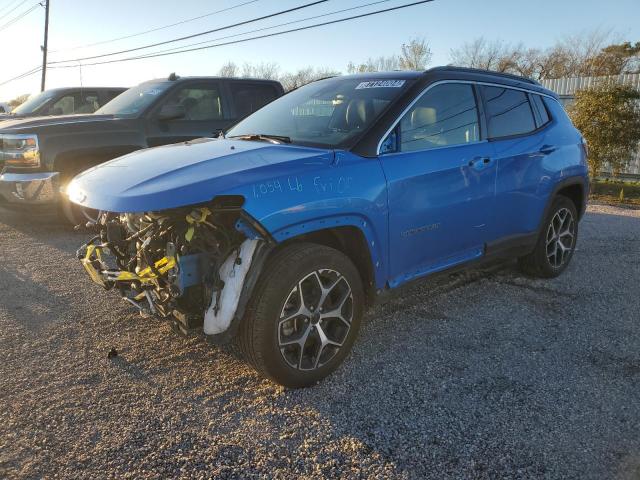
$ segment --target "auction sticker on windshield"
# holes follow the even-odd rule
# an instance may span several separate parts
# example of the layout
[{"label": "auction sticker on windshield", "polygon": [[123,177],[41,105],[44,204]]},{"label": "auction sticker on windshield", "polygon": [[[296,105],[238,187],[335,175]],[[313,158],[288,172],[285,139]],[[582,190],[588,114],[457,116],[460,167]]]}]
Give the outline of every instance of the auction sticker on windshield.
[{"label": "auction sticker on windshield", "polygon": [[379,80],[377,81],[370,81],[362,82],[357,85],[355,89],[381,88],[400,88],[405,84],[405,80]]}]

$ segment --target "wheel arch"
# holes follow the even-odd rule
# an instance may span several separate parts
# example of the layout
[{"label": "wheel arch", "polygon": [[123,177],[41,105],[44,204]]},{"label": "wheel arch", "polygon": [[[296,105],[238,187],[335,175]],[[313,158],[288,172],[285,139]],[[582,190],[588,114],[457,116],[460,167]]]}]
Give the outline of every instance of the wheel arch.
[{"label": "wheel arch", "polygon": [[278,244],[275,250],[286,247],[292,243],[308,242],[330,247],[343,253],[354,263],[360,275],[363,284],[368,305],[372,303],[376,293],[376,289],[375,268],[368,242],[364,232],[357,227],[352,225],[344,225],[334,227],[319,229],[293,236]]},{"label": "wheel arch", "polygon": [[556,183],[551,192],[548,198],[541,218],[538,227],[538,234],[543,227],[544,220],[548,215],[553,203],[554,199],[559,195],[565,196],[575,203],[579,221],[582,217],[586,209],[589,189],[589,182],[584,176],[574,176],[562,180]]}]

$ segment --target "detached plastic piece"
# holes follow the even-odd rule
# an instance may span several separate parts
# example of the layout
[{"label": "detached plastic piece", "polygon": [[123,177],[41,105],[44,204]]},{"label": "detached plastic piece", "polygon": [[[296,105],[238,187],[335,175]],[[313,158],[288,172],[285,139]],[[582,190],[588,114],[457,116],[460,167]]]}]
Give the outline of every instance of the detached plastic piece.
[{"label": "detached plastic piece", "polygon": [[[260,240],[254,239],[247,239],[241,244],[239,255],[233,254],[228,257],[220,268],[219,273],[220,278],[224,283],[224,287],[218,296],[219,291],[214,291],[211,304],[205,315],[204,324],[204,333],[207,335],[215,335],[225,332],[229,327],[237,309],[245,279],[251,265],[256,248]],[[237,258],[241,259],[241,264],[237,263]]]}]

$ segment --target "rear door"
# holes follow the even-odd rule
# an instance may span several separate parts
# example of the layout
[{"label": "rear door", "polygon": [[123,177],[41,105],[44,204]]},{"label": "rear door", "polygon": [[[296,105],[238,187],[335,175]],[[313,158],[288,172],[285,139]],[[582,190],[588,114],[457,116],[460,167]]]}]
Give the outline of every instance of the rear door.
[{"label": "rear door", "polygon": [[[216,137],[229,124],[228,109],[225,98],[222,82],[215,81],[187,82],[178,86],[156,105],[147,117],[148,146],[155,146],[180,142],[205,137]],[[183,105],[185,112],[185,117],[168,120],[159,120],[158,115],[164,105],[172,104]]]},{"label": "rear door", "polygon": [[492,148],[482,135],[482,116],[476,88],[470,83],[447,82],[429,88],[406,112],[397,126],[382,144],[380,159],[387,178],[388,185],[391,286],[395,287],[405,281],[482,256],[490,229],[491,212],[494,204],[496,166],[491,156]]},{"label": "rear door", "polygon": [[280,92],[274,83],[260,82],[235,81],[228,81],[229,89],[231,96],[233,122],[238,121],[256,111],[280,96]]},{"label": "rear door", "polygon": [[554,147],[545,141],[545,130],[550,121],[549,115],[541,99],[534,99],[531,94],[522,90],[489,85],[480,87],[484,100],[488,132],[498,170],[496,186],[496,204],[493,236],[497,239],[510,238],[531,233],[536,229],[544,208],[544,201],[547,197],[545,184],[551,182],[552,169],[548,163],[549,156],[555,151]]}]

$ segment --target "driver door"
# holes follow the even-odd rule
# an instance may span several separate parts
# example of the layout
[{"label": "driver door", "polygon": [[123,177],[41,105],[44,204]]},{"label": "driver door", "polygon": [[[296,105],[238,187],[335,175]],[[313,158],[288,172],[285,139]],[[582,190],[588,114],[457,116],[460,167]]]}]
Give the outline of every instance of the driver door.
[{"label": "driver door", "polygon": [[[204,137],[216,137],[228,124],[226,117],[226,107],[223,102],[222,86],[220,82],[200,82],[198,83],[189,83],[179,86],[166,97],[151,113],[147,122],[147,142],[150,147],[186,141]],[[183,105],[185,113],[184,117],[165,120],[158,118],[159,113],[164,105]]]},{"label": "driver door", "polygon": [[395,287],[406,281],[468,261],[483,255],[485,242],[489,241],[495,195],[496,166],[489,143],[481,139],[481,117],[475,87],[467,83],[444,83],[430,88],[412,105],[389,136],[382,144],[380,159],[388,181],[390,264],[390,286]]}]

